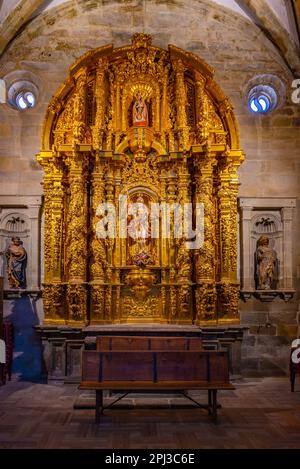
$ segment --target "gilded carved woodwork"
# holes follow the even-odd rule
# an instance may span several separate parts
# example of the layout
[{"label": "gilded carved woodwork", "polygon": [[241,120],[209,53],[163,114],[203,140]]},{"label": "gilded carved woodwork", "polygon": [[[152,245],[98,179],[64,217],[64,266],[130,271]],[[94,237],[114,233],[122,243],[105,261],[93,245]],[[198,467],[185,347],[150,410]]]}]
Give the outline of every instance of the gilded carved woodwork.
[{"label": "gilded carved woodwork", "polygon": [[214,173],[214,167],[216,164],[215,156],[207,152],[202,155],[195,155],[195,159],[194,163],[195,167],[195,194],[196,202],[204,204],[204,242],[202,247],[194,253],[196,276],[197,282],[210,281],[216,278],[216,247],[217,243],[216,238],[216,228],[217,216],[214,203],[214,181],[213,177]]},{"label": "gilded carved woodwork", "polygon": [[86,161],[85,154],[78,155],[76,154],[68,159],[69,175],[69,184],[70,190],[66,220],[66,228],[67,234],[66,243],[67,247],[66,252],[66,265],[68,269],[68,276],[71,281],[86,281],[87,239],[87,186]]},{"label": "gilded carved woodwork", "polygon": [[[70,76],[50,102],[45,122],[41,149],[38,160],[44,169],[44,221],[45,282],[43,291],[45,323],[79,325],[118,322],[157,322],[209,324],[238,322],[237,241],[237,201],[238,185],[237,170],[243,159],[243,154],[239,147],[239,136],[231,104],[213,79],[213,70],[198,57],[173,46],[165,50],[155,47],[148,34],[134,34],[131,45],[116,49],[106,46],[87,53],[70,68]],[[199,204],[203,206],[204,244],[190,250],[186,233],[173,237],[173,230],[178,222],[172,209],[169,214],[171,236],[165,236],[166,221],[162,210],[169,205],[190,206],[194,225]],[[119,217],[121,198],[126,196],[127,204],[143,202],[148,211],[153,204],[160,204],[158,213],[145,232],[151,232],[153,222],[157,224],[158,236],[150,238],[144,234],[135,239],[121,233],[124,222],[129,226],[133,219],[128,210]],[[102,237],[101,225],[107,205],[115,209],[115,237]]]},{"label": "gilded carved woodwork", "polygon": [[83,284],[76,283],[78,284],[69,283],[67,287],[67,296],[68,314],[67,323],[71,325],[84,324],[86,323],[87,293],[86,286]]},{"label": "gilded carved woodwork", "polygon": [[44,313],[48,323],[58,323],[65,324],[65,310],[64,306],[65,290],[65,286],[61,283],[53,284],[45,284],[43,292],[43,299]]},{"label": "gilded carved woodwork", "polygon": [[97,237],[97,224],[99,219],[97,209],[100,203],[105,203],[105,181],[104,177],[105,171],[105,166],[101,162],[98,155],[95,161],[95,165],[91,183],[92,204],[91,211],[92,209],[91,220],[92,222],[90,227],[92,235],[91,245],[90,243],[91,250],[90,254],[91,258],[91,279],[93,283],[104,283],[105,279],[107,263],[107,250],[105,240]]},{"label": "gilded carved woodwork", "polygon": [[86,105],[87,83],[87,71],[84,67],[76,80],[76,84],[74,101],[73,120],[73,137],[74,143],[82,143],[86,142],[89,132],[89,130],[86,125]]},{"label": "gilded carved woodwork", "polygon": [[104,318],[105,306],[105,287],[102,285],[93,284],[92,286],[91,297],[92,303],[91,318],[94,324],[95,323],[100,323],[102,322]]}]

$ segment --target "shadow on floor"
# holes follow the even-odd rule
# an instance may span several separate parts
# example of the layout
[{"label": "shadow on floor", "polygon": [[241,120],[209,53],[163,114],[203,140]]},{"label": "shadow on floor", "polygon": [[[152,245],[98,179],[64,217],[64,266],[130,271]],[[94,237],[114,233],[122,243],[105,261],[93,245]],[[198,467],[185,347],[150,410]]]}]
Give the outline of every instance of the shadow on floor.
[{"label": "shadow on floor", "polygon": [[38,325],[39,321],[36,306],[36,301],[27,295],[25,295],[12,301],[11,313],[5,318],[13,323],[14,329],[14,356],[12,370],[14,378],[23,381],[40,382],[44,382],[43,373],[42,346],[40,338],[33,328]]}]

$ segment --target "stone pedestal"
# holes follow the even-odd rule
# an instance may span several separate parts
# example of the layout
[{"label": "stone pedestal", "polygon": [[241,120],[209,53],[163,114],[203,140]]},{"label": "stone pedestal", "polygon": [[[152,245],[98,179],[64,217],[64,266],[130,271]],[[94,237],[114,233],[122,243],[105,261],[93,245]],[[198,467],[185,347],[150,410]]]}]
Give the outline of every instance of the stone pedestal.
[{"label": "stone pedestal", "polygon": [[242,326],[201,328],[197,326],[164,325],[148,324],[127,324],[125,325],[112,325],[90,326],[84,328],[56,326],[38,326],[34,329],[41,335],[43,350],[43,356],[46,376],[49,381],[79,382],[81,373],[81,352],[84,348],[91,349],[95,349],[96,343],[96,337],[99,335],[140,336],[172,336],[201,337],[204,349],[219,349],[223,348],[228,349],[230,361],[230,369],[232,376],[237,377],[241,375],[241,345],[243,338],[244,329]]}]

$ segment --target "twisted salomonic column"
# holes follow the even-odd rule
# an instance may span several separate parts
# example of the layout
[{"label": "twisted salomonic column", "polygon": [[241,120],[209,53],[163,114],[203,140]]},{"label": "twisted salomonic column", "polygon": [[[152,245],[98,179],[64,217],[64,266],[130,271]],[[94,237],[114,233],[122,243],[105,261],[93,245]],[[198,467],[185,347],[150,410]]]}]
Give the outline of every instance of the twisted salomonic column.
[{"label": "twisted salomonic column", "polygon": [[105,203],[105,191],[104,170],[104,166],[98,153],[95,158],[95,164],[91,182],[92,212],[92,220],[91,229],[92,233],[91,250],[91,294],[92,298],[91,311],[91,322],[94,323],[100,322],[104,319],[105,295],[105,289],[104,287],[107,263],[107,257],[105,239],[100,237],[97,231],[97,224],[99,223],[99,219],[97,210],[100,204]]},{"label": "twisted salomonic column", "polygon": [[178,130],[179,148],[180,151],[184,151],[188,150],[189,144],[189,128],[187,125],[187,117],[186,113],[187,99],[185,87],[184,76],[184,66],[181,60],[179,59],[173,62],[173,66],[175,73],[175,94],[176,114],[177,128]]},{"label": "twisted salomonic column", "polygon": [[93,129],[93,145],[94,149],[99,150],[103,149],[104,138],[105,132],[105,73],[107,69],[108,63],[107,58],[102,58],[98,60],[96,72],[95,92],[96,110],[95,117],[95,121]]},{"label": "twisted salomonic column", "polygon": [[163,71],[162,86],[162,103],[161,107],[162,111],[161,128],[163,133],[164,139],[164,148],[168,148],[169,152],[173,152],[175,150],[174,137],[170,115],[170,107],[169,84],[169,66],[166,66]]},{"label": "twisted salomonic column", "polygon": [[83,68],[80,73],[76,80],[76,84],[74,104],[74,112],[73,133],[74,143],[80,144],[85,142],[86,132],[87,131],[86,124],[86,101],[87,79],[87,69]]},{"label": "twisted salomonic column", "polygon": [[204,212],[204,243],[195,254],[196,296],[196,314],[197,322],[203,323],[209,321],[216,320],[216,290],[215,286],[216,278],[216,236],[215,229],[216,213],[214,201],[214,175],[213,171],[216,163],[215,156],[208,151],[203,155],[196,155],[195,162],[195,179],[196,185],[195,192],[196,204],[203,204]]},{"label": "twisted salomonic column", "polygon": [[43,183],[44,191],[44,287],[43,294],[44,316],[44,323],[48,324],[60,322],[65,323],[64,310],[64,288],[62,284],[63,276],[62,248],[63,244],[63,222],[65,198],[64,179],[63,171],[61,161],[56,157],[47,158],[39,157],[39,161],[45,170]]},{"label": "twisted salomonic column", "polygon": [[205,92],[205,78],[198,72],[196,72],[195,77],[195,83],[196,105],[196,118],[197,126],[196,124],[197,132],[197,142],[198,144],[206,142],[209,136],[209,115],[208,100],[207,96]]},{"label": "twisted salomonic column", "polygon": [[[186,320],[192,320],[191,313],[191,295],[192,265],[191,258],[192,252],[186,246],[187,239],[182,232],[181,238],[176,239],[176,257],[177,277],[177,281],[179,284],[178,292],[179,308],[179,320],[183,321]],[[185,156],[178,166],[178,201],[181,207],[183,216],[187,213],[188,205],[187,205],[190,201],[190,177],[187,165],[187,160]],[[187,221],[190,225],[190,231],[192,228],[192,212],[190,209],[190,217]]]},{"label": "twisted salomonic column", "polygon": [[219,322],[239,322],[238,308],[239,296],[239,285],[237,281],[237,203],[238,183],[237,168],[228,153],[223,160],[219,174],[219,188],[218,192],[221,254],[220,282],[218,286],[219,310]]},{"label": "twisted salomonic column", "polygon": [[[105,299],[105,320],[111,320],[112,308],[111,310],[112,302],[112,285],[113,277],[112,279],[113,272],[112,268],[114,259],[113,260],[113,255],[115,243],[115,238],[106,238],[107,262],[106,276]],[[105,192],[106,202],[111,205],[115,207],[115,195],[114,186],[115,182],[114,177],[114,168],[110,165],[106,174],[105,179]]]},{"label": "twisted salomonic column", "polygon": [[[176,268],[176,259],[175,244],[173,236],[174,230],[174,217],[172,213],[170,215],[170,230],[168,242],[169,255],[170,275],[170,295],[169,300],[170,320],[174,322],[177,318],[178,313],[177,302],[176,273],[175,266]],[[176,180],[174,176],[167,176],[166,181],[166,190],[167,204],[171,205],[176,202],[177,196]],[[171,167],[167,169],[171,174]]]},{"label": "twisted salomonic column", "polygon": [[67,222],[66,256],[67,260],[68,276],[68,286],[67,295],[69,315],[68,322],[72,324],[86,323],[87,319],[87,293],[86,289],[87,271],[87,257],[88,253],[87,246],[87,172],[88,154],[73,152],[69,157],[68,161],[69,171],[69,198]]}]

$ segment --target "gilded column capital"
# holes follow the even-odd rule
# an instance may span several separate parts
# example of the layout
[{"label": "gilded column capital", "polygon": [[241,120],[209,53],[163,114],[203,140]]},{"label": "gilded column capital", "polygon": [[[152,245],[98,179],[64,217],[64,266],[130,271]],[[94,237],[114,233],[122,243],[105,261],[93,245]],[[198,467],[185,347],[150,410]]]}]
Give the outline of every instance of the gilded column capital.
[{"label": "gilded column capital", "polygon": [[[99,159],[97,164],[95,166],[91,180],[92,218],[91,228],[92,232],[92,242],[90,247],[91,261],[91,270],[92,284],[103,284],[105,281],[105,271],[107,267],[107,255],[105,239],[99,239],[97,236],[97,225],[99,221],[97,210],[100,204],[105,202],[105,193],[104,164]],[[95,304],[94,305],[93,310],[100,318],[100,309],[103,313],[102,295],[104,294],[102,290],[100,295],[100,290],[94,288],[92,298]],[[93,321],[93,317],[90,319]]]},{"label": "gilded column capital", "polygon": [[93,145],[94,149],[99,150],[103,149],[104,142],[105,128],[105,95],[106,91],[105,86],[105,74],[108,68],[108,61],[106,57],[99,59],[97,63],[96,73],[95,90],[95,101],[96,107],[95,118],[95,122],[93,128]]},{"label": "gilded column capital", "polygon": [[184,79],[184,75],[185,67],[181,59],[177,59],[172,63],[175,74],[175,89],[176,115],[176,119],[178,135],[179,143],[179,150],[187,151],[189,148],[189,128],[187,125],[187,117],[186,113],[187,99]]},{"label": "gilded column capital", "polygon": [[196,75],[195,87],[196,101],[196,113],[197,143],[199,144],[207,142],[209,137],[209,129],[210,125],[209,120],[209,112],[208,99],[205,90],[206,79],[198,72]]}]

